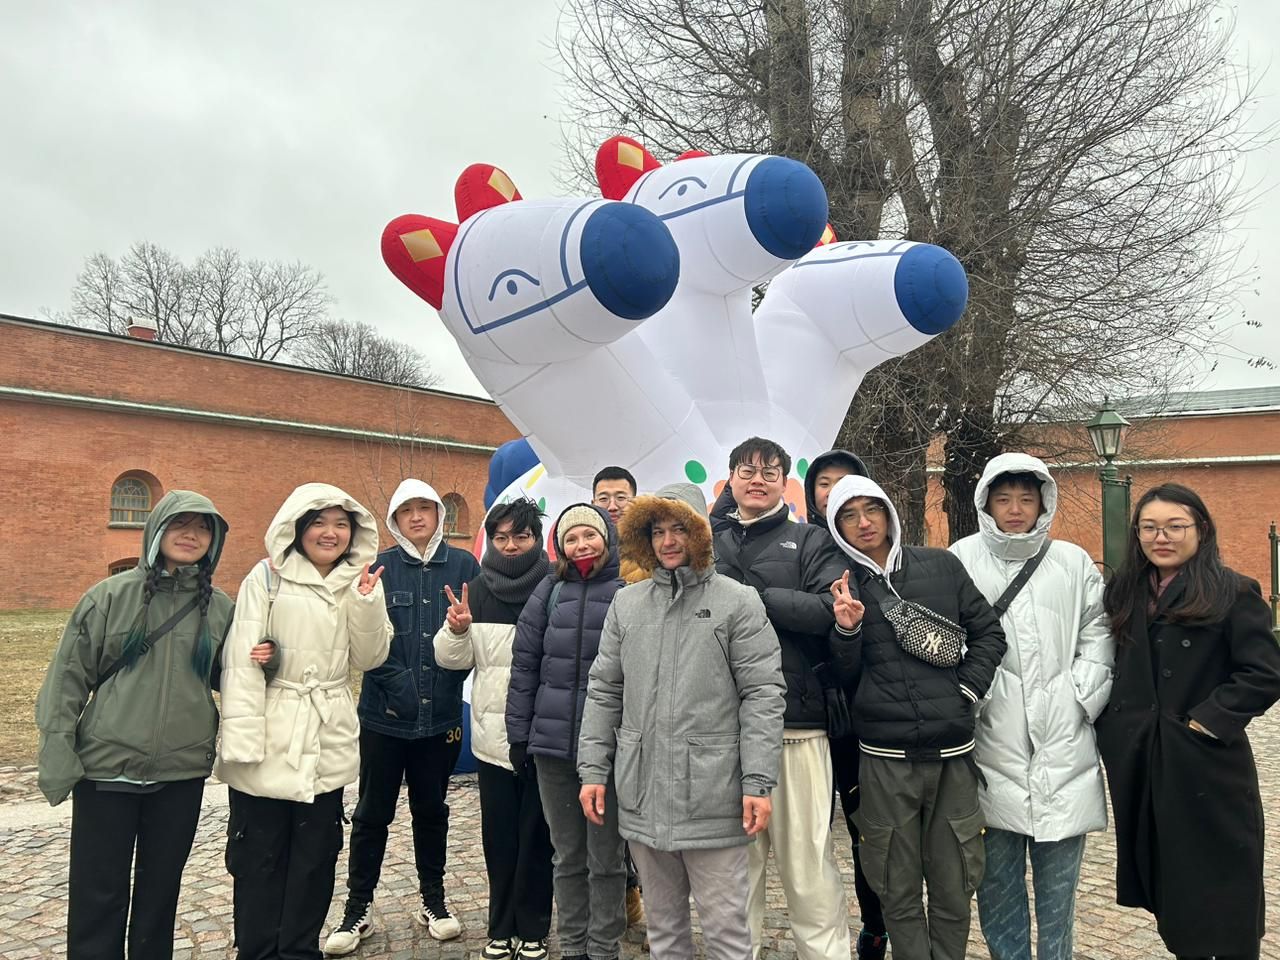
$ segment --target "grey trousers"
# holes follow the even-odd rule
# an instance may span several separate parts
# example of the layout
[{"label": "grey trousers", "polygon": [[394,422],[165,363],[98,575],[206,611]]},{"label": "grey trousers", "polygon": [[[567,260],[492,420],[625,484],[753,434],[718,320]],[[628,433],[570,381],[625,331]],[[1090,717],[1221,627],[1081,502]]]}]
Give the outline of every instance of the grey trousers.
[{"label": "grey trousers", "polygon": [[689,899],[692,892],[704,938],[704,953],[707,960],[751,960],[752,942],[747,920],[748,887],[747,846],[662,852],[633,841],[630,845],[644,892],[648,936],[653,960],[693,960],[694,954]]},{"label": "grey trousers", "polygon": [[557,927],[562,957],[587,955],[595,960],[613,960],[619,956],[619,943],[626,930],[624,844],[617,828],[617,800],[612,781],[606,786],[605,825],[596,827],[586,819],[579,801],[580,783],[574,762],[537,755],[535,760],[540,798],[555,852],[553,885],[557,911]]},{"label": "grey trousers", "polygon": [[[861,806],[857,816],[863,865],[869,883],[881,899],[895,960],[963,960],[969,932],[971,899],[982,878],[984,866],[983,819],[978,802],[978,781],[964,757],[935,761],[914,761],[882,758],[863,753],[860,774]],[[927,918],[922,897],[922,882],[928,889]]]}]

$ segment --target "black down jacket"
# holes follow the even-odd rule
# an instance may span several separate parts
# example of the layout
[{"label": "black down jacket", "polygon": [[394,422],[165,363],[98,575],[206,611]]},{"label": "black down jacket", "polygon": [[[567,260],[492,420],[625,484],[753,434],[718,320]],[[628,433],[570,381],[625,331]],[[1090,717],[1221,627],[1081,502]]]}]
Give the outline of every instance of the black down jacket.
[{"label": "black down jacket", "polygon": [[[793,729],[824,729],[827,725],[823,685],[815,668],[829,663],[828,640],[834,624],[831,584],[842,576],[849,564],[826,532],[809,524],[791,522],[789,510],[785,509],[745,527],[730,519],[721,528],[715,538],[716,572],[758,589],[780,643],[782,667],[787,688],[784,726]],[[838,681],[834,671],[828,672],[825,685],[835,685]]]},{"label": "black down jacket", "polygon": [[902,599],[915,602],[964,627],[968,636],[964,657],[957,668],[936,668],[902,650],[876,599],[887,591],[880,576],[859,563],[852,566],[865,611],[860,633],[850,640],[836,635],[831,643],[842,678],[855,687],[853,718],[863,751],[874,755],[926,760],[959,755],[973,750],[975,723],[973,704],[984,696],[1007,647],[997,614],[972,581],[958,558],[943,549],[903,546],[900,567],[891,574],[893,587]]},{"label": "black down jacket", "polygon": [[574,761],[590,670],[596,655],[605,618],[615,593],[626,584],[620,577],[617,538],[612,524],[606,524],[610,532],[608,550],[603,563],[585,582],[574,565],[567,565],[556,601],[548,619],[551,593],[561,578],[552,572],[535,588],[517,623],[506,713],[508,742],[527,743],[529,753]]}]

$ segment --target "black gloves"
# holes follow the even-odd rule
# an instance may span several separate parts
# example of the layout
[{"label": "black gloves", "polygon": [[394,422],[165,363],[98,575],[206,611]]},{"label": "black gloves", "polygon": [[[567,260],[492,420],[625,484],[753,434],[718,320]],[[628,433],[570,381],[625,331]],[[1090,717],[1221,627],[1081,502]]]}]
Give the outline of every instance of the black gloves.
[{"label": "black gloves", "polygon": [[826,716],[828,737],[832,739],[840,739],[853,733],[853,725],[850,716],[846,697],[827,663],[821,663],[812,668],[822,687]]},{"label": "black gloves", "polygon": [[527,742],[510,743],[509,758],[515,775],[522,778],[527,779],[531,777],[533,773],[532,758],[528,755]]}]

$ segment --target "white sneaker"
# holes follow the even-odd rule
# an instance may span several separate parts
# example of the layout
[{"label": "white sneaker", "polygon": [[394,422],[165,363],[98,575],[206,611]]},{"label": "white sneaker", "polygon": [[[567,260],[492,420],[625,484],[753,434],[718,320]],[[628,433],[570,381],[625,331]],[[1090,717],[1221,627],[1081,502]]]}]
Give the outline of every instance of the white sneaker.
[{"label": "white sneaker", "polygon": [[516,946],[514,940],[509,939],[491,939],[481,953],[482,960],[511,960],[515,953]]},{"label": "white sneaker", "polygon": [[424,897],[421,908],[414,915],[415,920],[421,925],[426,927],[430,936],[434,939],[440,941],[452,940],[460,936],[462,929],[459,921],[450,914],[442,895],[428,899]]},{"label": "white sneaker", "polygon": [[370,916],[372,904],[348,903],[342,923],[330,933],[323,947],[323,951],[326,956],[344,956],[355,952],[361,942],[375,931]]},{"label": "white sneaker", "polygon": [[548,952],[545,939],[537,940],[522,941],[516,955],[517,960],[547,960],[548,956]]}]

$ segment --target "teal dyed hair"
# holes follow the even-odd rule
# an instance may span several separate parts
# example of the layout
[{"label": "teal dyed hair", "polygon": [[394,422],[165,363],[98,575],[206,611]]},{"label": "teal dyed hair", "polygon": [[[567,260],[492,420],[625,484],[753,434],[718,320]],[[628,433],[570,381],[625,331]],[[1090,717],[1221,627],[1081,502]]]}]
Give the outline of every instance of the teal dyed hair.
[{"label": "teal dyed hair", "polygon": [[[197,676],[207,680],[212,670],[215,647],[207,617],[213,589],[212,582],[213,571],[207,556],[199,560],[198,581],[200,621],[192,654],[192,668]],[[149,605],[154,594],[161,574],[159,567],[151,567],[148,571],[144,586],[144,603],[122,646],[121,659],[124,670],[132,669],[142,654],[144,643],[149,630],[148,617]]]}]

